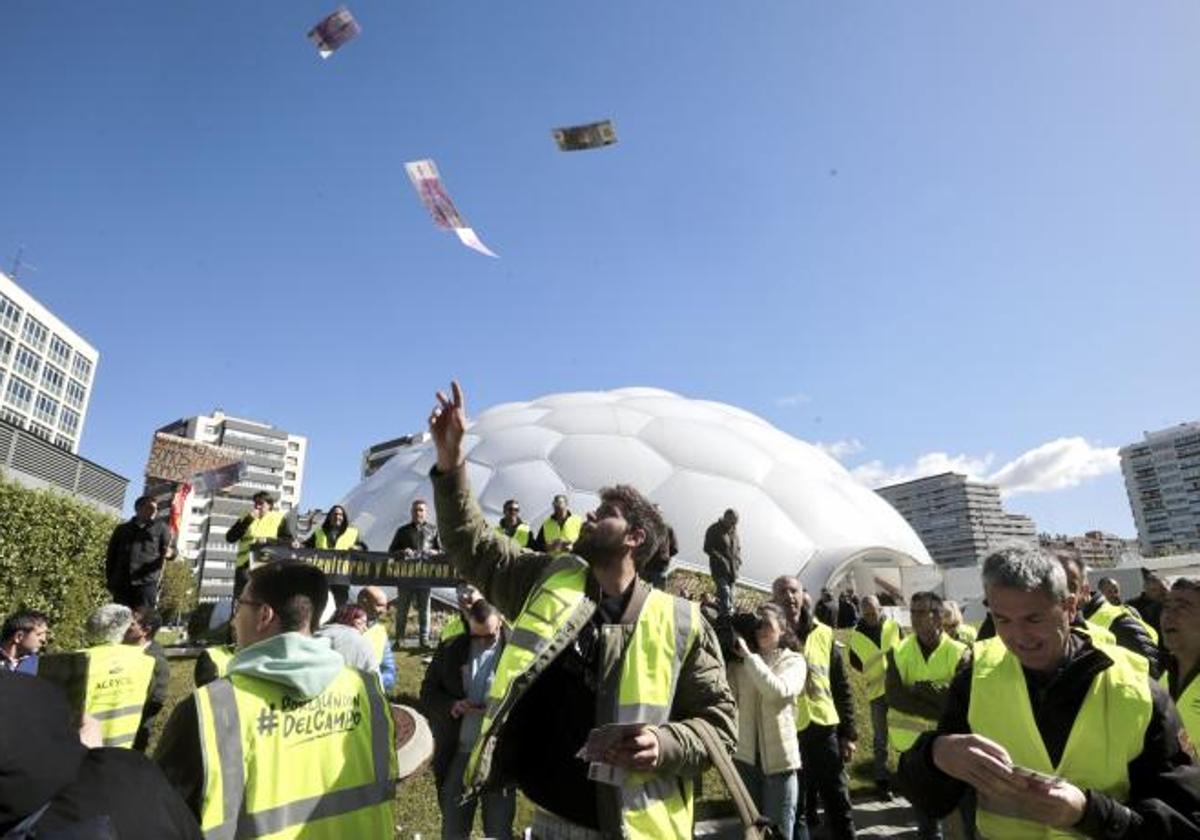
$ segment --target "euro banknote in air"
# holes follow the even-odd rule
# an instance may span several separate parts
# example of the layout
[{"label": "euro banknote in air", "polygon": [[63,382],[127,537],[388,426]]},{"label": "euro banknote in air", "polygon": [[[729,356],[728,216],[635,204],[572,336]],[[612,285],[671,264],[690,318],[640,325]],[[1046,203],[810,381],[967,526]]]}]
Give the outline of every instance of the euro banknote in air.
[{"label": "euro banknote in air", "polygon": [[308,38],[315,44],[322,59],[327,59],[336,51],[361,33],[361,27],[348,9],[344,5],[339,8],[316,24],[308,33]]},{"label": "euro banknote in air", "polygon": [[603,121],[569,127],[555,128],[552,133],[560,151],[573,151],[593,149],[611,145],[617,142],[615,129],[610,119]]},{"label": "euro banknote in air", "polygon": [[497,257],[497,255],[485,246],[476,233],[466,222],[455,206],[442,184],[436,165],[430,158],[405,163],[406,171],[423,204],[430,213],[435,224],[440,228],[454,231],[460,240],[466,247],[488,256]]}]

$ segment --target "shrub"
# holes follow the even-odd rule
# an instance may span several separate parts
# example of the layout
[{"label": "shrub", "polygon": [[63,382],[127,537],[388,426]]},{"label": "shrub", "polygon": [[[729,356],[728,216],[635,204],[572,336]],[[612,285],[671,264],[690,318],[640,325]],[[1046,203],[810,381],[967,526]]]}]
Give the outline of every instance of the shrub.
[{"label": "shrub", "polygon": [[51,616],[52,650],[71,650],[82,646],[84,621],[90,612],[109,598],[105,588],[104,564],[108,541],[117,520],[65,495],[45,490],[32,490],[0,476],[0,594],[0,613],[6,616],[22,607],[41,610]]}]

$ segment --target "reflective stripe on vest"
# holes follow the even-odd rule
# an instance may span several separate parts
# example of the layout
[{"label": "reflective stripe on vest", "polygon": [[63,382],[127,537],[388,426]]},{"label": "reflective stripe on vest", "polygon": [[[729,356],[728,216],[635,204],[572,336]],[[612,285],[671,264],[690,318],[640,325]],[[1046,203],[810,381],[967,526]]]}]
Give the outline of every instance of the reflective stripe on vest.
[{"label": "reflective stripe on vest", "polygon": [[1192,747],[1193,760],[1196,758],[1197,745],[1200,744],[1200,679],[1193,678],[1189,684],[1175,702],[1182,723]]},{"label": "reflective stripe on vest", "polygon": [[[569,555],[552,562],[516,620],[496,669],[479,737],[472,752],[464,779],[467,789],[478,789],[487,779],[495,746],[508,714],[533,681],[531,674],[571,643],[594,613],[597,605],[584,595],[589,569],[581,559]],[[618,684],[612,707],[602,713],[596,725],[615,722],[660,725],[668,721],[682,663],[700,635],[701,620],[697,605],[652,589],[647,595],[620,661]],[[624,836],[631,838],[691,838],[693,826],[692,779],[630,772],[620,790]]]},{"label": "reflective stripe on vest", "polygon": [[275,539],[278,535],[279,528],[284,518],[283,512],[269,511],[257,519],[253,519],[239,541],[236,563],[238,567],[246,565],[250,559],[250,551],[254,543],[263,540]]},{"label": "reflective stripe on vest", "polygon": [[[1059,765],[1052,766],[1032,713],[1026,681],[1018,659],[1007,651],[999,637],[975,644],[968,718],[971,731],[1003,745],[1015,765],[1066,779],[1083,790],[1094,789],[1125,803],[1129,792],[1128,763],[1141,753],[1152,708],[1146,660],[1115,646],[1094,645],[1114,663],[1095,676],[1071,728]],[[983,796],[978,803],[977,826],[981,837],[996,840],[1081,837],[1080,834],[1002,815],[988,810]]]},{"label": "reflective stripe on vest", "polygon": [[849,640],[850,649],[858,657],[862,664],[862,671],[866,685],[867,700],[873,700],[883,696],[885,688],[886,652],[896,646],[900,639],[900,627],[893,619],[884,619],[881,630],[881,647],[877,646],[870,637],[856,629],[851,634]]},{"label": "reflective stripe on vest", "polygon": [[1105,600],[1087,619],[1088,622],[1093,623],[1110,631],[1112,623],[1119,617],[1128,616],[1138,621],[1148,633],[1155,645],[1158,645],[1158,634],[1155,629],[1137,614],[1133,612],[1126,606],[1114,605]]},{"label": "reflective stripe on vest", "polygon": [[806,729],[810,722],[826,726],[836,726],[840,720],[832,695],[829,672],[834,640],[832,628],[815,620],[814,625],[804,644],[804,654],[808,667],[805,689],[796,699],[795,720],[798,732]]},{"label": "reflective stripe on vest", "polygon": [[[898,676],[906,687],[919,682],[928,682],[939,688],[947,687],[953,678],[967,646],[942,633],[939,644],[926,660],[917,636],[911,635],[898,645],[893,653]],[[890,706],[887,715],[889,744],[895,749],[901,752],[910,748],[922,732],[934,730],[938,721],[902,712]]]},{"label": "reflective stripe on vest", "polygon": [[[347,550],[352,549],[358,540],[359,534],[358,529],[352,526],[348,526],[337,538],[332,548],[336,550]],[[323,528],[318,528],[314,535],[314,544],[316,549],[330,549],[328,535]]]},{"label": "reflective stripe on vest", "polygon": [[[542,525],[544,541],[547,548],[556,541],[563,540],[572,545],[578,539],[583,523],[583,519],[571,513],[561,526],[552,516],[546,519]],[[564,554],[569,550],[569,546],[567,550],[555,552],[557,554]]]},{"label": "reflective stripe on vest", "polygon": [[237,649],[232,645],[210,647],[205,649],[216,670],[218,678],[224,677],[228,672],[229,665],[235,654]]},{"label": "reflective stripe on vest", "polygon": [[443,642],[464,634],[466,631],[466,626],[460,614],[457,613],[449,619],[442,629],[439,639]]},{"label": "reflective stripe on vest", "polygon": [[495,529],[496,533],[502,536],[505,536],[517,543],[522,548],[528,547],[532,534],[530,526],[522,521],[516,528],[512,534],[508,534],[501,524],[498,524]]},{"label": "reflective stripe on vest", "polygon": [[104,746],[131,748],[140,723],[153,675],[154,660],[142,647],[119,644],[93,646],[82,651],[87,658],[87,673],[83,712],[99,721]]},{"label": "reflective stripe on vest", "polygon": [[376,621],[363,634],[366,641],[371,645],[377,660],[382,663],[389,639],[387,626],[381,621]]},{"label": "reflective stripe on vest", "polygon": [[209,684],[195,693],[205,779],[200,826],[209,840],[252,838],[331,840],[344,837],[391,837],[395,826],[394,793],[397,776],[394,725],[376,677],[346,667],[319,696],[307,700],[292,695],[281,685],[239,674]]}]

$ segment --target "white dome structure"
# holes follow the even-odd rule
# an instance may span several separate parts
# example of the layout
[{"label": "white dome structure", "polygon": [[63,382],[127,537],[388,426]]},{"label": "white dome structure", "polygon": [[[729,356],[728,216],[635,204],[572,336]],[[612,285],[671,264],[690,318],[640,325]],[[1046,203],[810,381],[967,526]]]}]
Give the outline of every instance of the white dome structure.
[{"label": "white dome structure", "polygon": [[[730,506],[739,512],[743,563],[740,582],[765,588],[780,574],[799,574],[807,588],[819,588],[845,574],[856,563],[893,567],[933,563],[916,533],[886,501],[854,480],[840,464],[820,450],[781,431],[749,412],[718,402],[690,399],[656,388],[625,388],[611,391],[555,394],[527,402],[502,404],[486,410],[470,423],[464,444],[470,481],[487,518],[497,522],[505,499],[519,499],[525,519],[536,529],[549,513],[554,494],[566,493],[572,510],[582,515],[598,506],[598,488],[617,483],[630,483],[659,505],[677,535],[680,550],[675,563],[707,572],[708,562],[702,550],[705,529]],[[341,500],[371,548],[386,548],[396,527],[408,521],[410,502],[418,497],[433,501],[428,472],[435,461],[433,443],[426,441],[398,453]]]}]

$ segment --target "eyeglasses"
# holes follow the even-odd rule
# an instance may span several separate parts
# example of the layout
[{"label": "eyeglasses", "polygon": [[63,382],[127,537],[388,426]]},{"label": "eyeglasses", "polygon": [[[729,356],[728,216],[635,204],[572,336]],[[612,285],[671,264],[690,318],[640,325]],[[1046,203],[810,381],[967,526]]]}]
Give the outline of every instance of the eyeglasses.
[{"label": "eyeglasses", "polygon": [[239,596],[234,602],[234,613],[242,606],[255,607],[263,606],[266,602],[261,601],[246,599]]}]

